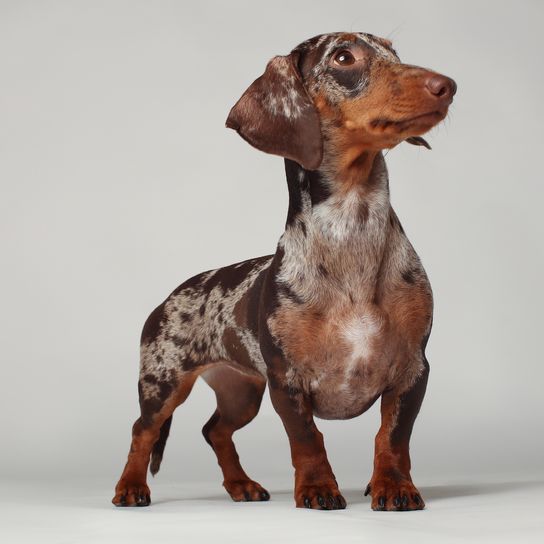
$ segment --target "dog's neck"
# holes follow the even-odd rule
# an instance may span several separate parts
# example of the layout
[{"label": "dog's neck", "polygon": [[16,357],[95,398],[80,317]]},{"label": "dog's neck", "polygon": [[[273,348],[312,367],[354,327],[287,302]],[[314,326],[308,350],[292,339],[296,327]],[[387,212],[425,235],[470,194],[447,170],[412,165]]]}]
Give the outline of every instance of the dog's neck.
[{"label": "dog's neck", "polygon": [[[333,170],[330,163],[326,163],[319,171],[307,171],[293,161],[285,160],[289,194],[289,207],[285,232],[280,240],[279,248],[283,253],[281,278],[311,298],[326,296],[328,284],[331,296],[336,296],[338,291],[348,292],[367,290],[370,298],[378,278],[386,249],[392,214],[390,203],[387,171],[382,154],[377,152],[372,158],[372,162],[367,164],[364,157],[350,168],[347,176],[345,171]],[[361,178],[356,179],[357,168]],[[368,286],[362,290],[361,284]]]},{"label": "dog's neck", "polygon": [[[366,152],[358,156],[354,162],[343,168],[338,168],[329,161],[325,162],[319,170],[313,171],[306,170],[297,163],[285,158],[285,165],[289,196],[289,205],[286,226],[286,230],[303,226],[308,221],[314,224],[317,230],[327,235],[329,230],[341,229],[346,236],[364,237],[370,234],[366,224],[369,216],[380,217],[389,215],[390,206],[388,174],[382,152],[371,154]],[[330,219],[335,221],[336,228],[325,221],[320,223],[319,218],[323,219],[326,212],[333,214]]]}]

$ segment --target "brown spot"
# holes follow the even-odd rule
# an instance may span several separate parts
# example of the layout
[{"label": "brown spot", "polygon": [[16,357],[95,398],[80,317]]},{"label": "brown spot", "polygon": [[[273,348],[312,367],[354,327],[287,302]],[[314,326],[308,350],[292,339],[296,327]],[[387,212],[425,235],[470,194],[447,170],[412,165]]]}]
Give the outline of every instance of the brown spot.
[{"label": "brown spot", "polygon": [[402,277],[404,281],[410,284],[414,284],[416,279],[415,274],[413,270],[406,270],[402,273]]},{"label": "brown spot", "polygon": [[170,339],[177,347],[181,348],[186,347],[187,343],[187,339],[183,337],[180,335],[174,335],[170,337]]},{"label": "brown spot", "polygon": [[179,313],[179,318],[182,323],[188,322],[191,318],[192,316],[188,313],[182,311],[182,312]]},{"label": "brown spot", "polygon": [[[296,304],[303,304],[304,300],[290,287],[290,285],[284,282],[280,282],[278,286],[278,294],[280,294]],[[323,268],[326,273],[326,270],[323,266]]]},{"label": "brown spot", "polygon": [[153,415],[159,412],[163,405],[163,401],[157,397],[151,397],[149,398],[140,399],[140,405],[142,416],[142,422],[144,426],[148,426],[152,421]]},{"label": "brown spot", "polygon": [[359,218],[361,223],[366,223],[368,219],[369,215],[369,208],[367,203],[366,202],[362,202],[359,207],[358,212]]},{"label": "brown spot", "polygon": [[246,291],[240,299],[235,306],[233,310],[233,315],[236,323],[239,327],[243,328],[247,328],[247,317],[248,303],[249,291]]},{"label": "brown spot", "polygon": [[254,365],[245,347],[241,342],[234,329],[230,328],[225,328],[222,338],[223,344],[229,356],[240,365],[250,367]]},{"label": "brown spot", "polygon": [[165,317],[164,309],[165,307],[165,302],[164,302],[156,308],[152,312],[147,319],[144,325],[141,336],[141,344],[148,344],[155,340],[155,339],[160,333]]},{"label": "brown spot", "polygon": [[329,273],[326,267],[321,263],[318,266],[318,271],[323,277],[327,277],[329,274]]},{"label": "brown spot", "polygon": [[159,399],[164,402],[170,395],[175,387],[175,383],[170,383],[162,381],[163,382],[159,382]]},{"label": "brown spot", "polygon": [[205,340],[201,339],[194,341],[193,345],[192,346],[194,352],[202,356],[203,355],[207,352],[208,348],[208,344]]}]

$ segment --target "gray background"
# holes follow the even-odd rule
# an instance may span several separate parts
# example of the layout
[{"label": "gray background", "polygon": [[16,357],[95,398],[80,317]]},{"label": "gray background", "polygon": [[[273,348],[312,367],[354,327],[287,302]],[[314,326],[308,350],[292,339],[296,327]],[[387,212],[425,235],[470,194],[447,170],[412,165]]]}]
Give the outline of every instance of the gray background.
[{"label": "gray background", "polygon": [[[0,475],[8,479],[103,478],[107,502],[127,456],[132,421],[137,417],[138,338],[146,316],[180,282],[198,272],[274,251],[286,217],[287,195],[282,159],[258,153],[223,125],[229,109],[274,54],[285,54],[301,40],[319,33],[340,30],[366,31],[392,39],[403,61],[432,68],[456,79],[459,89],[448,119],[427,137],[434,151],[402,145],[387,154],[393,204],[432,281],[435,297],[435,323],[428,349],[432,372],[427,396],[413,436],[414,479],[441,482],[457,475],[542,476],[542,305],[542,88],[541,29],[544,11],[542,2],[301,1],[275,2],[0,1],[0,198],[2,334],[0,411],[2,434]],[[214,456],[199,430],[215,408],[213,393],[202,382],[176,414],[159,481],[222,481]],[[267,395],[258,418],[237,435],[238,448],[247,471],[266,486],[292,482],[287,439]],[[369,413],[349,422],[319,422],[339,483],[354,488],[365,485],[371,473],[373,438],[380,424],[377,405]]]}]

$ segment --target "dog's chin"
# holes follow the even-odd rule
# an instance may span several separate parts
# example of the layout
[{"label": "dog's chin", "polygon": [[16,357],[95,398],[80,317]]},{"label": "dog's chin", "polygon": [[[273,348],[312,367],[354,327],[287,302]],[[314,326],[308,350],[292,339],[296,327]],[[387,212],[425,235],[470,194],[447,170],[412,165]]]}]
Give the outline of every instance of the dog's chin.
[{"label": "dog's chin", "polygon": [[395,125],[404,138],[417,136],[421,136],[433,128],[442,121],[443,121],[447,114],[447,110],[437,111],[439,110],[418,115],[407,119],[397,121]]}]

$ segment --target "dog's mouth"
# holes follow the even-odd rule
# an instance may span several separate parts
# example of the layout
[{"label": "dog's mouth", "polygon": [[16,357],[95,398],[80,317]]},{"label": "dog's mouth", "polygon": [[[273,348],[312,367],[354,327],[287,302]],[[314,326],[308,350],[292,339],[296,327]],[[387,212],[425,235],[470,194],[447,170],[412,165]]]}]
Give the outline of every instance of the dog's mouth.
[{"label": "dog's mouth", "polygon": [[383,130],[392,129],[401,133],[411,129],[424,130],[428,130],[446,117],[447,109],[443,110],[436,110],[401,119],[379,118],[372,120],[370,124],[373,129],[379,129]]},{"label": "dog's mouth", "polygon": [[435,110],[430,112],[425,113],[406,119],[396,122],[400,125],[427,124],[430,123],[434,124],[444,119],[447,113],[447,109],[446,111]]}]

